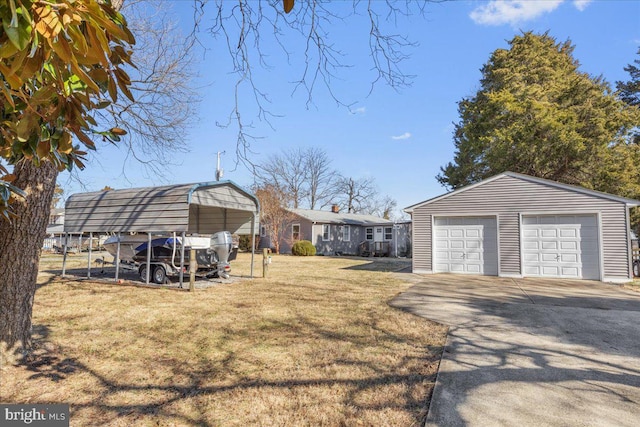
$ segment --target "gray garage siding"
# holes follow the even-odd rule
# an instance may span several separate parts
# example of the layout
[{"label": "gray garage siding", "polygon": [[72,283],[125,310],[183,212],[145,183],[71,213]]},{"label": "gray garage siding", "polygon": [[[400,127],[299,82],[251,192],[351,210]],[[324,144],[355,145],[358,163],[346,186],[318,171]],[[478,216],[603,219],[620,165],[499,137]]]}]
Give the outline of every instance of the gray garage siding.
[{"label": "gray garage siding", "polygon": [[519,215],[532,213],[537,214],[557,214],[600,213],[604,274],[604,278],[628,278],[630,274],[626,213],[627,208],[624,203],[605,198],[579,192],[566,187],[562,188],[512,176],[505,175],[471,188],[416,206],[413,210],[414,232],[414,268],[418,270],[431,271],[431,216],[467,216],[498,215],[500,231],[499,235],[500,275],[521,275]]},{"label": "gray garage siding", "polygon": [[505,213],[498,216],[500,269],[503,275],[520,275],[520,222],[518,213]]},{"label": "gray garage siding", "polygon": [[414,272],[426,271],[430,271],[432,267],[432,255],[431,251],[432,233],[431,225],[432,223],[432,216],[423,210],[413,211],[412,220],[413,224],[412,231],[413,232],[412,239],[413,248],[412,267]]}]

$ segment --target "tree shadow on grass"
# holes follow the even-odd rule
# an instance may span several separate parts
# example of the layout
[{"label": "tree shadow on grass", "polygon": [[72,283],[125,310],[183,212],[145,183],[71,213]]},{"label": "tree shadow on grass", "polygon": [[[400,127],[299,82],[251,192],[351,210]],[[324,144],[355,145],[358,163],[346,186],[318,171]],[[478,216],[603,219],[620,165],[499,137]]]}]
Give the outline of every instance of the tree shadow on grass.
[{"label": "tree shadow on grass", "polygon": [[[402,260],[394,258],[378,258],[364,264],[359,264],[342,268],[348,270],[383,272],[410,272],[411,264],[411,260]],[[362,260],[365,258],[360,258],[358,259]]]},{"label": "tree shadow on grass", "polygon": [[32,349],[21,362],[24,367],[33,374],[29,376],[30,380],[45,378],[54,382],[58,382],[65,379],[70,375],[77,371],[79,364],[77,360],[73,358],[64,358],[60,355],[57,347],[49,341],[50,330],[48,326],[44,325],[34,325],[32,328]]},{"label": "tree shadow on grass", "polygon": [[[248,364],[256,364],[248,355],[238,351],[227,350],[226,356],[214,365],[204,360],[193,365],[192,361],[160,360],[156,362],[169,365],[172,375],[181,380],[173,382],[159,380],[131,381],[108,374],[109,370],[98,368],[75,358],[63,357],[64,349],[49,342],[50,330],[47,325],[35,325],[34,330],[35,353],[23,364],[32,374],[29,379],[47,379],[59,384],[73,380],[74,375],[91,376],[94,392],[81,396],[74,396],[68,402],[71,407],[71,421],[76,414],[83,420],[87,419],[83,412],[100,415],[94,425],[117,422],[158,422],[162,424],[212,426],[220,424],[207,413],[206,404],[234,396],[256,395],[267,400],[275,393],[304,401],[309,396],[320,394],[330,401],[336,388],[345,391],[339,402],[346,412],[353,412],[346,422],[353,422],[368,412],[375,411],[381,412],[397,410],[412,414],[414,425],[422,424],[426,416],[427,402],[435,381],[435,374],[441,348],[424,349],[383,366],[370,360],[362,360],[345,356],[332,358],[326,362],[331,366],[344,367],[357,366],[369,374],[355,376],[322,374],[322,366],[317,367],[318,376],[308,373],[301,376],[282,379],[269,375],[249,374],[242,369]],[[357,335],[335,331],[320,322],[302,316],[297,318],[293,327],[289,324],[268,324],[269,327],[288,331],[291,337],[302,334],[321,337],[324,342],[333,342],[337,345],[366,345],[367,339]],[[407,341],[406,337],[374,324],[373,327],[381,340],[390,344]],[[261,413],[257,410],[252,419],[259,424],[264,417],[266,423],[278,416],[282,420],[283,414]],[[339,418],[335,423],[325,417],[325,424],[345,424]],[[416,364],[433,367],[416,372]],[[232,420],[238,414],[228,413],[228,419]],[[322,401],[314,403],[322,412]],[[293,424],[302,422],[293,420]]]}]

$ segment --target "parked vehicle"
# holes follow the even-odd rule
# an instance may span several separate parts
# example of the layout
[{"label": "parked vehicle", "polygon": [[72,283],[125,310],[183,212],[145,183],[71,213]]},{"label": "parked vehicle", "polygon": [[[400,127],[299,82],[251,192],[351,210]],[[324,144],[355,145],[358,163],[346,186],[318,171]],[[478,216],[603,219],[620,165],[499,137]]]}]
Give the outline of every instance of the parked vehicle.
[{"label": "parked vehicle", "polygon": [[[153,239],[150,246],[150,281],[159,284],[165,283],[168,277],[178,276],[180,272],[181,259],[184,259],[184,272],[188,271],[190,263],[190,251],[194,248],[196,255],[197,272],[198,276],[228,278],[231,270],[230,262],[237,257],[237,246],[234,247],[230,232],[222,231],[210,236],[189,236],[184,239],[184,256],[182,255],[183,243],[180,237],[161,236]],[[114,258],[118,257],[118,242],[120,247],[119,257],[121,262],[121,266],[138,271],[140,279],[146,282],[147,276],[147,262],[149,250],[148,235],[144,234],[113,236],[104,242],[104,247]]]}]

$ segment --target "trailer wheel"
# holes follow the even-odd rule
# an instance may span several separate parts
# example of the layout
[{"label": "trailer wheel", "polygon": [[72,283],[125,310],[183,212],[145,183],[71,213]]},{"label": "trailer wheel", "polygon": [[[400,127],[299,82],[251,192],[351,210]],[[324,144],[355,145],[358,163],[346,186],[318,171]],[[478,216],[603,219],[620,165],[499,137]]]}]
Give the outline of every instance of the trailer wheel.
[{"label": "trailer wheel", "polygon": [[633,273],[635,277],[640,277],[640,260],[635,260],[633,263]]},{"label": "trailer wheel", "polygon": [[153,271],[153,282],[157,284],[164,284],[166,280],[166,271],[164,267],[159,265],[158,264]]},{"label": "trailer wheel", "polygon": [[[147,278],[146,277],[146,264],[144,264],[139,267],[139,276],[141,281],[146,283]],[[153,280],[153,278],[150,278],[150,280]]]}]

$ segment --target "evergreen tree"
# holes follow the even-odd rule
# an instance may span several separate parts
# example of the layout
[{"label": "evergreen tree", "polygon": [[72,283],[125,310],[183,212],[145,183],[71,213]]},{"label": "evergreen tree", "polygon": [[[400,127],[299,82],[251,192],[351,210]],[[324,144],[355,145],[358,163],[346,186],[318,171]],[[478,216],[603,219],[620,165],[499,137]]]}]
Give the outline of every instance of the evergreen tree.
[{"label": "evergreen tree", "polygon": [[[618,95],[620,99],[630,105],[640,107],[640,67],[640,59],[637,59],[633,62],[638,65],[630,64],[623,69],[630,74],[630,80],[626,82],[619,81],[615,84],[618,91]],[[635,144],[640,144],[640,132],[636,129],[633,136]],[[638,55],[640,55],[640,49],[638,49]]]},{"label": "evergreen tree", "polygon": [[619,100],[602,77],[594,77],[579,71],[579,63],[573,56],[574,48],[569,41],[560,43],[546,33],[541,35],[528,32],[511,39],[509,49],[496,49],[482,69],[481,87],[475,95],[459,102],[460,122],[455,125],[454,140],[456,149],[454,160],[442,168],[437,178],[441,184],[454,189],[476,182],[507,170],[631,197],[638,195],[638,151],[628,145],[630,130],[640,123],[639,110]]}]

